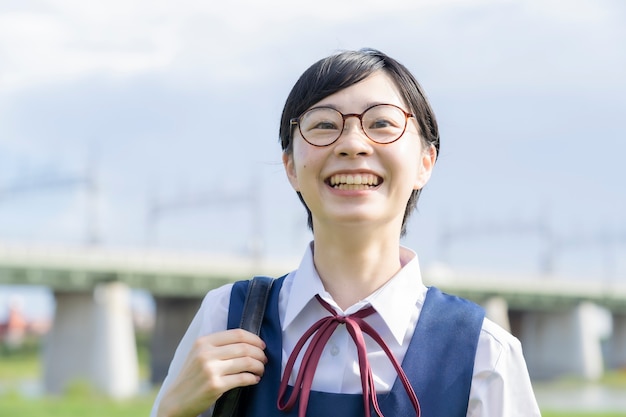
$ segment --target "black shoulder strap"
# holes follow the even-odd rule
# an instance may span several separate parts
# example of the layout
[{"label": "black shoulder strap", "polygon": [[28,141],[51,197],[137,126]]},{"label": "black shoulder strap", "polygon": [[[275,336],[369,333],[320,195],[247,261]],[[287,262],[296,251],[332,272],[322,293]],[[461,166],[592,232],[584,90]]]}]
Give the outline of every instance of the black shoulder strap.
[{"label": "black shoulder strap", "polygon": [[259,336],[263,317],[266,307],[267,301],[274,278],[262,276],[255,276],[250,282],[243,310],[240,328],[247,330]]},{"label": "black shoulder strap", "polygon": [[[258,335],[260,334],[260,330],[268,298],[273,281],[273,278],[261,276],[255,276],[249,283],[241,320],[239,327]],[[243,391],[242,387],[238,387],[224,393],[217,401],[214,406],[213,417],[233,417],[237,416],[239,402]]]}]

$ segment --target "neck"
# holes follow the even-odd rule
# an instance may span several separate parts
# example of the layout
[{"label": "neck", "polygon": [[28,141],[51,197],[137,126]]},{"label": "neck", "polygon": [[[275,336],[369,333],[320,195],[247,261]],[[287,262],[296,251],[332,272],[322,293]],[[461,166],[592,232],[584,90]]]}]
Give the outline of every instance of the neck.
[{"label": "neck", "polygon": [[399,233],[395,231],[391,233],[380,230],[367,233],[353,230],[328,233],[316,230],[314,252],[314,262],[318,273],[326,289],[341,308],[345,309],[368,296],[386,283],[401,269]]}]

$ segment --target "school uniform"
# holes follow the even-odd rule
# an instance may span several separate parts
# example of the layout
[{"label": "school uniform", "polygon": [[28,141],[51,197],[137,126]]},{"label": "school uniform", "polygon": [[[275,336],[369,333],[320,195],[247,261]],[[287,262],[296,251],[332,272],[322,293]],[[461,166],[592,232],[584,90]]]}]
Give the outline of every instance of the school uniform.
[{"label": "school uniform", "polygon": [[[385,285],[365,299],[342,311],[324,289],[313,263],[312,245],[308,246],[297,270],[288,274],[274,290],[268,306],[268,313],[261,335],[267,345],[268,364],[262,381],[251,391],[251,415],[274,416],[297,415],[297,406],[288,414],[276,410],[276,393],[289,356],[300,338],[315,322],[329,314],[316,299],[317,294],[340,315],[349,315],[372,305],[376,312],[365,319],[384,339],[393,355],[402,365],[417,394],[424,417],[451,414],[435,414],[440,410],[454,409],[457,414],[462,407],[468,417],[525,417],[540,416],[518,340],[489,320],[480,318],[475,341],[467,342],[468,337],[448,335],[446,341],[429,343],[429,330],[422,325],[428,315],[442,316],[434,307],[439,297],[451,302],[451,298],[425,286],[422,281],[417,255],[407,248],[401,248],[401,270]],[[311,387],[311,396],[307,409],[310,415],[358,415],[363,412],[361,379],[356,346],[345,326],[339,326],[329,339],[319,359]],[[198,337],[228,328],[229,310],[233,285],[227,285],[208,293],[177,350],[153,409],[154,417],[161,396],[180,370],[194,340]],[[366,336],[367,356],[372,370],[375,389],[386,417],[416,414],[399,414],[399,410],[409,410],[408,397],[397,381],[397,372],[380,346]],[[468,379],[467,383],[445,383],[449,388],[435,389],[440,373],[450,378]],[[448,347],[454,348],[456,339],[460,344],[473,345],[471,356],[466,355],[469,348],[460,348],[449,356],[445,353]],[[293,385],[301,363],[299,357],[289,378],[289,385]],[[236,320],[231,311],[231,328]],[[337,407],[347,407],[341,413]],[[451,374],[457,368],[460,374]]]}]

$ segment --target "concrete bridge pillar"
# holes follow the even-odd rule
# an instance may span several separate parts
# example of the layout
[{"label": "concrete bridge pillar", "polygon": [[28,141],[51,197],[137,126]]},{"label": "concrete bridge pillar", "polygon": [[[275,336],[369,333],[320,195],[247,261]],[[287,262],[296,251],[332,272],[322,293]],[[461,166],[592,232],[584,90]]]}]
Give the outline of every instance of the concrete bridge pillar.
[{"label": "concrete bridge pillar", "polygon": [[129,296],[129,290],[126,285],[118,282],[99,284],[93,292],[55,292],[56,309],[53,325],[45,340],[43,352],[44,387],[47,392],[53,394],[61,394],[72,381],[86,381],[102,392],[114,398],[125,398],[137,394],[139,384],[137,355]]},{"label": "concrete bridge pillar", "polygon": [[155,324],[151,344],[151,384],[158,385],[163,382],[176,349],[181,339],[199,308],[201,303],[201,299],[181,297],[175,297],[155,296],[156,312]]},{"label": "concrete bridge pillar", "polygon": [[95,312],[94,323],[95,329],[92,362],[92,368],[94,383],[100,390],[115,398],[126,398],[137,394],[139,387],[139,376],[137,352],[130,300],[130,290],[125,284],[117,282],[98,285],[94,290]]},{"label": "concrete bridge pillar", "polygon": [[590,303],[583,303],[571,309],[563,311],[542,311],[526,312],[521,316],[519,335],[531,378],[542,379],[557,377],[567,375],[577,375],[589,380],[599,379],[603,372],[603,361],[601,345],[601,335],[597,328],[598,310],[596,306]]},{"label": "concrete bridge pillar", "polygon": [[502,297],[492,297],[482,304],[485,311],[486,317],[510,332],[511,330],[511,326],[509,318],[509,313],[508,304],[506,300]]},{"label": "concrete bridge pillar", "polygon": [[89,376],[91,363],[93,309],[93,297],[91,293],[64,292],[56,291],[55,296],[56,306],[53,324],[44,341],[43,354],[43,366],[44,386],[47,393],[54,394],[61,394],[71,380],[87,380]]},{"label": "concrete bridge pillar", "polygon": [[612,318],[612,335],[609,344],[609,353],[608,363],[611,368],[616,369],[626,369],[626,313],[613,313]]}]

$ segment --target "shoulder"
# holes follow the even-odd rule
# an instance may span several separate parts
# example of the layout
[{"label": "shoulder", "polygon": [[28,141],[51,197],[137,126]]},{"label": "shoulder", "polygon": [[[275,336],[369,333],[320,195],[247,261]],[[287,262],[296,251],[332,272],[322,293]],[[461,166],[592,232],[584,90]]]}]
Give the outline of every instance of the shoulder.
[{"label": "shoulder", "polygon": [[509,360],[511,357],[522,356],[521,345],[520,341],[514,336],[500,326],[489,319],[485,317],[480,334],[477,348],[475,368],[475,372],[495,370],[502,364],[500,362]]},{"label": "shoulder", "polygon": [[523,354],[521,342],[507,331],[489,319],[485,318],[479,339],[476,355],[468,411],[468,416],[493,416],[502,417],[541,416],[539,411]]},{"label": "shoulder", "polygon": [[[200,335],[210,334],[211,333],[228,329],[229,317],[229,311],[232,305],[235,311],[243,308],[243,304],[246,298],[251,280],[241,280],[221,286],[210,291],[205,295],[198,313],[198,318],[200,322]],[[282,298],[282,291],[280,287],[282,280],[281,278],[272,279],[274,289],[279,290]],[[239,319],[235,320],[238,324]],[[231,322],[231,328],[234,327]]]},{"label": "shoulder", "polygon": [[199,331],[200,335],[204,335],[227,329],[227,320],[230,301],[231,291],[233,287],[232,283],[210,290],[204,297],[197,315],[200,322]]},{"label": "shoulder", "polygon": [[[507,407],[518,410],[522,410],[525,403],[529,411],[536,406],[532,387],[520,341],[510,333],[489,319],[485,318],[479,339],[475,361],[472,386],[473,405],[480,404],[482,408],[489,408],[501,411]],[[532,413],[527,415],[536,415]]]}]

